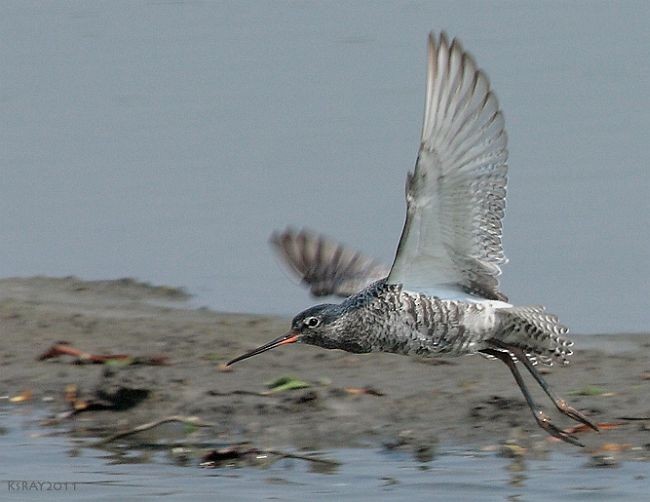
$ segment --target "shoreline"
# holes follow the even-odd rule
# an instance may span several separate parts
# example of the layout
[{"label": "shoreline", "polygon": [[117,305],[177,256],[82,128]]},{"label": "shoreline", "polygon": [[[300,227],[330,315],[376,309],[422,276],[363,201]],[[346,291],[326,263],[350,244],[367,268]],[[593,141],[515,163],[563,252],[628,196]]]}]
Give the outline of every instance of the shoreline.
[{"label": "shoreline", "polygon": [[[550,438],[535,423],[508,369],[503,364],[478,357],[426,360],[386,354],[358,355],[303,345],[283,347],[225,369],[222,363],[285,332],[289,320],[272,316],[217,313],[205,308],[187,308],[185,291],[167,287],[156,287],[129,279],[110,281],[84,281],[74,278],[0,278],[0,326],[2,337],[0,395],[12,398],[23,396],[31,403],[44,402],[53,413],[69,414],[73,405],[87,407],[58,421],[70,425],[73,435],[103,437],[161,418],[176,415],[196,417],[215,426],[193,432],[193,440],[223,444],[248,443],[260,448],[292,448],[307,450],[376,445],[421,453],[442,444],[462,445],[475,449],[536,452],[557,450],[624,459],[650,460],[650,334],[614,335],[577,335],[570,366],[545,370],[544,378],[562,396],[596,422],[611,425],[600,433],[577,432],[586,448],[577,448]],[[62,340],[82,352],[95,355],[125,355],[127,359],[99,364],[74,364],[76,358],[67,355],[39,361],[38,357]],[[559,428],[578,425],[558,412],[531,379],[525,377],[535,398]],[[284,376],[298,379],[297,389],[269,392],[267,384]],[[166,427],[147,436],[163,443],[169,439]],[[8,399],[6,406],[22,406]]]}]

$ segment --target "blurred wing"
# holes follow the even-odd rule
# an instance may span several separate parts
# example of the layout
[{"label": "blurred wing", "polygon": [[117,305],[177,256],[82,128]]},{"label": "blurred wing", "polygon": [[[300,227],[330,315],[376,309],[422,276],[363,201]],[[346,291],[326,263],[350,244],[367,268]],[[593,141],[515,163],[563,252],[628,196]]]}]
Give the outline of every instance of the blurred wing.
[{"label": "blurred wing", "polygon": [[429,36],[428,64],[424,120],[420,150],[414,173],[409,173],[406,187],[407,217],[394,262],[387,283],[402,284],[409,290],[420,290],[468,293],[490,299],[505,300],[505,296],[499,292],[500,265],[506,262],[501,242],[507,178],[507,142],[503,117],[485,74],[477,68],[472,58],[455,39],[449,44],[443,32],[438,42],[433,35]]},{"label": "blurred wing", "polygon": [[311,294],[315,296],[335,295],[345,297],[355,294],[373,282],[386,277],[389,272],[389,267],[323,236],[304,230],[297,232],[290,228],[280,233],[274,232],[270,239],[270,243],[283,262],[287,264],[292,272],[300,278],[301,282],[309,286]]}]

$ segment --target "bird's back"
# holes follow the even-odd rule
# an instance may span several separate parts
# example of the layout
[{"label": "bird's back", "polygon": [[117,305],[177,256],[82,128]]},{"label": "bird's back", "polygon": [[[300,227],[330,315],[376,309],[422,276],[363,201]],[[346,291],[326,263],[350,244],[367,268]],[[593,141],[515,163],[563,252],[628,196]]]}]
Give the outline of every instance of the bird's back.
[{"label": "bird's back", "polygon": [[399,285],[387,284],[385,280],[379,280],[339,305],[340,316],[338,329],[353,336],[359,352],[389,352],[407,355],[442,356],[457,356],[476,353],[489,346],[489,340],[495,340],[520,348],[526,352],[531,360],[551,365],[554,360],[566,363],[571,351],[571,342],[564,336],[568,330],[560,324],[556,316],[545,312],[543,307],[537,306],[514,307],[499,301],[477,302],[443,299],[409,291]]},{"label": "bird's back", "polygon": [[475,353],[483,347],[482,342],[492,336],[499,321],[496,315],[497,309],[488,304],[444,299],[407,291],[400,285],[386,284],[384,279],[371,285],[357,294],[350,297],[340,305],[341,313],[341,328],[353,333],[357,339],[364,340],[368,351],[390,352],[408,355],[441,355],[454,356]]}]

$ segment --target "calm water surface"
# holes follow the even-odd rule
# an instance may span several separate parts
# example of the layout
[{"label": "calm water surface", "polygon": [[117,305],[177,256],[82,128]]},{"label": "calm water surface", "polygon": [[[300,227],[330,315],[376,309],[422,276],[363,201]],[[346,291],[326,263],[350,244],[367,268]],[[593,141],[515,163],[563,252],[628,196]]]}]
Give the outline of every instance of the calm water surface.
[{"label": "calm water surface", "polygon": [[399,1],[338,3],[280,2],[139,1],[37,2],[8,0],[0,3],[0,105],[1,109],[0,276],[45,274],[103,278],[133,276],[147,281],[188,287],[199,303],[221,310],[293,314],[312,301],[283,275],[265,243],[271,230],[290,224],[323,231],[390,263],[404,219],[403,184],[416,158],[423,105],[426,35],[431,29],[459,36],[491,78],[505,112],[510,140],[511,178],[504,244],[511,263],[505,268],[504,289],[516,303],[545,303],[578,333],[647,331],[650,312],[645,306],[650,293],[649,229],[650,73],[648,62],[650,2]]},{"label": "calm water surface", "polygon": [[[388,453],[375,449],[345,449],[317,452],[323,457],[339,461],[341,465],[336,469],[323,471],[301,460],[280,460],[264,468],[245,467],[237,468],[203,469],[194,464],[186,466],[174,465],[167,453],[158,451],[132,452],[124,456],[88,448],[82,448],[80,443],[39,427],[33,413],[18,413],[22,408],[0,409],[3,428],[0,470],[0,498],[4,500],[59,500],[82,499],[105,500],[167,497],[174,500],[201,500],[209,497],[219,500],[330,500],[334,498],[345,500],[445,500],[460,499],[545,501],[550,500],[641,500],[647,495],[650,484],[647,463],[627,462],[616,468],[595,468],[586,466],[586,456],[553,454],[548,459],[523,461],[501,458],[492,453],[482,453],[443,447],[430,462],[418,462],[409,455]],[[34,487],[33,481],[45,482],[44,492]],[[32,489],[21,488],[24,480]]]}]

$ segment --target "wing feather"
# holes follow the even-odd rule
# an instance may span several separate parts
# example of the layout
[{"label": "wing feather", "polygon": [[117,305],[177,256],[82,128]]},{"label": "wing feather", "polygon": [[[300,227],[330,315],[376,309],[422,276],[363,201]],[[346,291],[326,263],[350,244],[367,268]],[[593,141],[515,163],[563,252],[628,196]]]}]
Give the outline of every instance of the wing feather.
[{"label": "wing feather", "polygon": [[281,232],[275,232],[271,235],[270,243],[280,258],[301,281],[310,288],[310,292],[314,296],[336,295],[346,297],[356,293],[373,282],[386,277],[389,271],[389,267],[324,236],[306,230],[296,231],[289,228]]},{"label": "wing feather", "polygon": [[502,219],[504,215],[507,179],[507,140],[503,115],[486,75],[478,67],[456,38],[450,43],[443,32],[438,40],[430,34],[429,44],[425,108],[420,149],[414,173],[407,177],[407,216],[395,259],[387,281],[414,290],[432,290],[458,291],[494,300],[507,300],[499,289],[500,265],[506,262],[502,247]]}]

